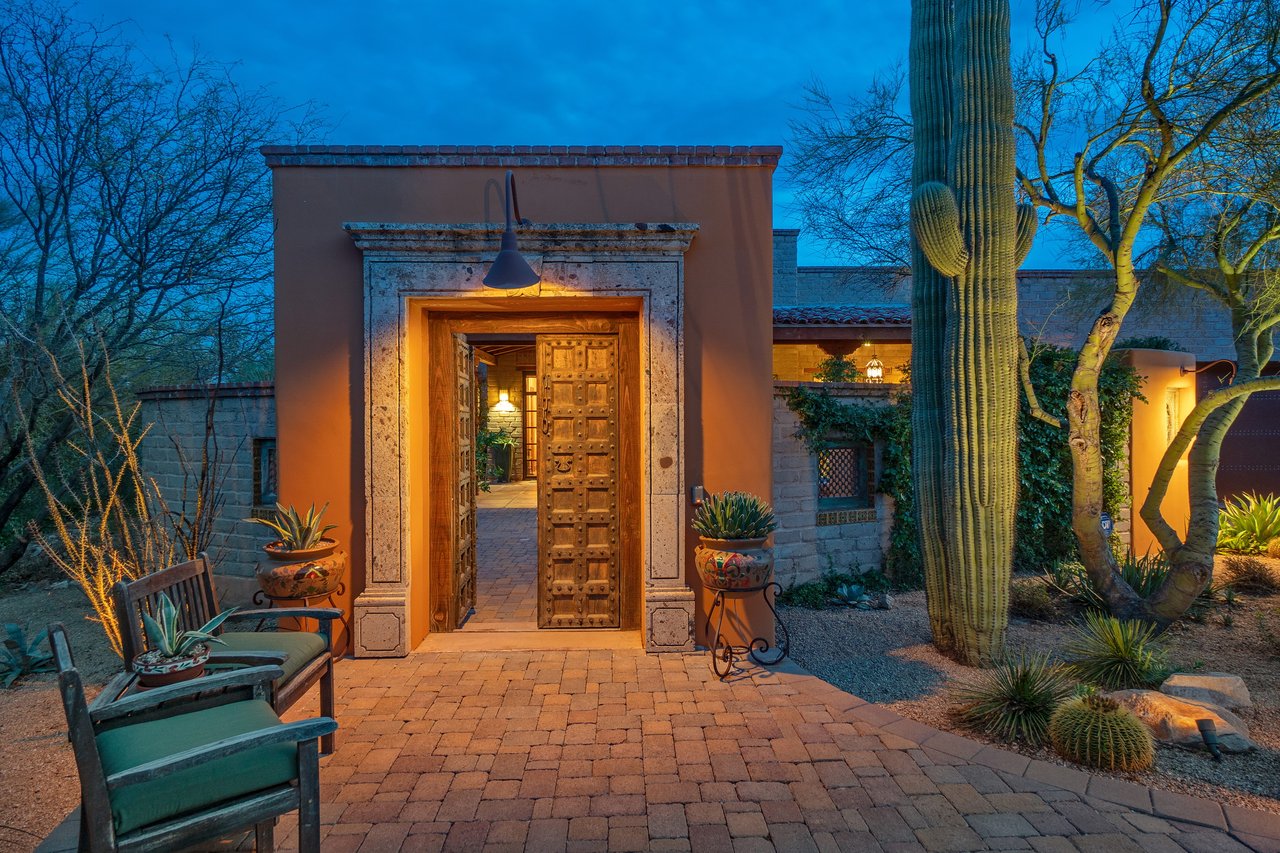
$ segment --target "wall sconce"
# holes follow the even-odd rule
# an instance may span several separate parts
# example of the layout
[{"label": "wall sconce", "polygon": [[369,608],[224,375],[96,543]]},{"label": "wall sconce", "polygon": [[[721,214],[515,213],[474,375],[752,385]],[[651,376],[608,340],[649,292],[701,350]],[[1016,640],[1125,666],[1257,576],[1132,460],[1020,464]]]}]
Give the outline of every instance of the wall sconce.
[{"label": "wall sconce", "polygon": [[495,411],[504,412],[515,412],[516,408],[509,398],[509,392],[502,389],[499,393],[499,399],[493,408]]},{"label": "wall sconce", "polygon": [[884,363],[873,352],[866,365],[865,370],[868,382],[878,384],[884,382]]},{"label": "wall sconce", "polygon": [[507,169],[505,177],[505,226],[500,241],[500,250],[483,281],[484,286],[505,289],[515,289],[527,287],[539,283],[541,278],[518,251],[514,225],[521,222],[512,171]]}]

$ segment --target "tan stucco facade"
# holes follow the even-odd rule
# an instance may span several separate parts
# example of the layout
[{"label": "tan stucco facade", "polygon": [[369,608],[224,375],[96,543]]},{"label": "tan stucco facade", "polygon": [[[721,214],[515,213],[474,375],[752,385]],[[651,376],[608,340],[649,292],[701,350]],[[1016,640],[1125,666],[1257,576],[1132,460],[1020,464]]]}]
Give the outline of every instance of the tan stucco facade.
[{"label": "tan stucco facade", "polygon": [[[492,225],[493,252],[502,218],[501,177],[507,167],[516,171],[523,217],[564,226],[617,224],[642,233],[648,223],[678,223],[693,228],[687,250],[679,252],[679,363],[680,477],[663,479],[662,493],[651,493],[645,511],[660,514],[681,543],[672,556],[682,564],[651,567],[645,583],[664,573],[682,590],[698,633],[708,603],[691,573],[694,538],[687,528],[690,485],[770,494],[771,391],[772,176],[778,149],[537,149],[524,153],[450,149],[311,149],[266,149],[274,176],[276,224],[276,372],[281,498],[289,503],[330,502],[329,515],[352,557],[346,609],[375,583],[367,559],[379,548],[399,548],[404,543],[374,540],[397,535],[391,530],[371,538],[368,500],[371,402],[368,389],[369,259],[345,226],[354,223],[402,224],[429,223],[437,229],[464,223]],[[452,283],[442,290],[481,296],[486,254],[469,247],[450,256]],[[425,607],[425,590],[415,588],[401,595],[408,617],[399,643],[379,642],[393,654],[408,651],[421,639],[426,618],[413,619],[413,609]],[[592,260],[556,249],[556,234],[543,234],[532,248],[555,263],[571,265]],[[423,369],[423,354],[411,319],[404,323],[408,371]],[[422,571],[433,557],[422,545],[410,551],[407,579]],[[575,279],[565,273],[546,295],[575,296]],[[419,535],[421,524],[410,512],[403,516],[411,542]],[[410,397],[403,427],[412,438],[417,416]],[[401,464],[411,478],[425,461],[409,457]],[[616,288],[642,289],[642,282],[614,281]],[[422,292],[442,289],[422,278]],[[410,439],[402,450],[413,457],[415,444]]]}]

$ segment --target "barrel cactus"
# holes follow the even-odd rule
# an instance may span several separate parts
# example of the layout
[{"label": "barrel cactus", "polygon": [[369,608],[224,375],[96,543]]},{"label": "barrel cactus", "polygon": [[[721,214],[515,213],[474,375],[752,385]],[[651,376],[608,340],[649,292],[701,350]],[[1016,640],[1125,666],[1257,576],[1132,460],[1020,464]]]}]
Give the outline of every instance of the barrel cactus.
[{"label": "barrel cactus", "polygon": [[1150,731],[1134,714],[1114,700],[1095,694],[1065,702],[1054,714],[1049,722],[1049,738],[1056,752],[1069,760],[1095,768],[1111,770],[1136,771],[1148,768],[1154,762],[1154,743]]},{"label": "barrel cactus", "polygon": [[911,217],[913,237],[913,435],[913,471],[930,618],[935,645],[964,664],[984,664],[1000,657],[1006,628],[1017,494],[1018,334],[1016,311],[1016,269],[1029,251],[1036,224],[1034,209],[1015,205],[1014,96],[1010,63],[1010,16],[1008,0],[913,0],[910,70],[915,156]]}]

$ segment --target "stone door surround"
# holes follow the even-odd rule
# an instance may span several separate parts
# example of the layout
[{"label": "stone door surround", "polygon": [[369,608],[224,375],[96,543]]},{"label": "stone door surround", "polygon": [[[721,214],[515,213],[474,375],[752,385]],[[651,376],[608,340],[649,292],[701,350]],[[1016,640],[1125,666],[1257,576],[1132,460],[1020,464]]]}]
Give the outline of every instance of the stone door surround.
[{"label": "stone door surround", "polygon": [[684,256],[698,228],[688,223],[527,224],[519,229],[520,250],[542,276],[542,283],[516,291],[485,288],[481,281],[497,249],[499,229],[483,224],[348,223],[344,226],[364,256],[364,352],[366,551],[364,588],[354,602],[354,652],[357,657],[386,657],[407,655],[415,629],[410,620],[429,617],[410,608],[412,568],[424,556],[411,553],[410,483],[413,464],[410,458],[406,411],[418,390],[410,388],[405,363],[409,318],[415,300],[458,297],[460,309],[471,299],[512,298],[514,310],[539,311],[536,299],[546,297],[624,297],[639,301],[641,491],[645,502],[641,533],[644,636],[649,652],[693,649],[694,597],[684,580],[685,476],[683,421],[684,386],[683,335]]}]

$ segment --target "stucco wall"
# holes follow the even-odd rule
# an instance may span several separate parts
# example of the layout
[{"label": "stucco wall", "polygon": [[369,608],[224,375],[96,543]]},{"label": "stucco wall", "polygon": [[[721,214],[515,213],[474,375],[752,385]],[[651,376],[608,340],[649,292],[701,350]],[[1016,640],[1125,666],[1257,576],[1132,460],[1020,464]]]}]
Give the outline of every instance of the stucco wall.
[{"label": "stucco wall", "polygon": [[[158,388],[140,392],[142,422],[152,426],[140,445],[140,458],[145,470],[154,476],[171,510],[181,510],[184,490],[183,454],[193,476],[198,472],[205,432],[206,415],[212,393],[214,410],[213,424],[222,479],[223,504],[214,526],[214,534],[209,553],[217,573],[228,578],[250,579],[261,556],[260,546],[269,539],[266,529],[244,521],[254,511],[254,439],[270,439],[276,436],[275,406],[271,383],[248,383],[211,389],[204,387]],[[245,599],[257,586],[228,580],[220,585],[225,598]],[[188,484],[188,498],[194,501],[194,480]]]},{"label": "stucco wall", "polygon": [[[337,536],[348,544],[353,581],[347,595],[361,591],[364,574],[364,429],[361,254],[341,225],[345,222],[502,222],[502,170],[516,169],[522,216],[540,222],[690,222],[700,227],[685,260],[685,481],[712,489],[744,489],[767,495],[771,488],[771,372],[772,174],[777,155],[679,153],[674,149],[634,154],[514,154],[509,151],[466,156],[387,153],[340,155],[271,151],[276,221],[276,370],[282,495],[289,502],[329,501]],[[692,569],[693,535],[687,531],[686,573]]]}]

